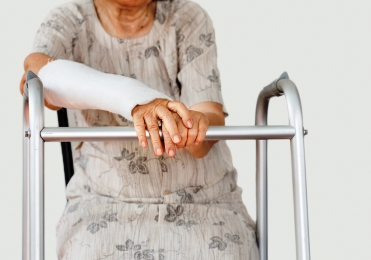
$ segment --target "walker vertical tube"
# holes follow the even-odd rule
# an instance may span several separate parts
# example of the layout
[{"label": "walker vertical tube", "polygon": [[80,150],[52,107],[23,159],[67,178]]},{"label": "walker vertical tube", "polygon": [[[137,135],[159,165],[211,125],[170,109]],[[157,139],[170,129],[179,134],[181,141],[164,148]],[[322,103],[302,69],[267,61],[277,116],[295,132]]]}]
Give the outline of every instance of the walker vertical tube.
[{"label": "walker vertical tube", "polygon": [[29,147],[29,199],[30,203],[29,206],[30,216],[28,225],[29,230],[30,260],[44,260],[44,142],[39,134],[44,127],[44,104],[43,87],[39,78],[33,73],[29,71],[27,75],[27,88],[29,99],[30,144]]},{"label": "walker vertical tube", "polygon": [[[257,218],[256,222],[257,226],[257,236],[260,256],[260,260],[268,260],[268,203],[267,198],[268,194],[267,189],[267,140],[257,140],[256,143],[256,196]],[[256,108],[256,118],[255,125],[267,125],[267,113],[268,109],[269,101],[264,95],[259,95]]]},{"label": "walker vertical tube", "polygon": [[30,211],[29,202],[29,162],[29,140],[27,135],[26,137],[26,133],[28,133],[29,127],[29,112],[28,99],[25,95],[23,98],[23,129],[22,133],[23,147],[23,183],[22,212],[23,216],[22,219],[22,260],[29,260],[30,251],[29,244],[30,246],[29,237],[29,220],[30,214],[29,209]]},{"label": "walker vertical tube", "polygon": [[305,162],[304,143],[304,132],[302,114],[301,103],[298,91],[294,83],[288,79],[282,79],[277,82],[277,88],[283,91],[286,97],[288,109],[290,124],[292,126],[296,129],[296,134],[291,140],[291,156],[292,166],[293,188],[295,223],[296,247],[296,252],[297,260],[310,260],[309,226],[307,201],[306,178]]},{"label": "walker vertical tube", "polygon": [[[268,194],[267,159],[267,140],[256,140],[256,196],[257,218],[257,234],[260,256],[260,260],[268,260]],[[255,125],[267,125],[267,118],[269,102],[270,98],[276,96],[281,96],[282,92],[276,86],[277,79],[264,88],[259,94],[256,107]],[[279,79],[284,78],[288,78],[287,72],[284,72]]]}]

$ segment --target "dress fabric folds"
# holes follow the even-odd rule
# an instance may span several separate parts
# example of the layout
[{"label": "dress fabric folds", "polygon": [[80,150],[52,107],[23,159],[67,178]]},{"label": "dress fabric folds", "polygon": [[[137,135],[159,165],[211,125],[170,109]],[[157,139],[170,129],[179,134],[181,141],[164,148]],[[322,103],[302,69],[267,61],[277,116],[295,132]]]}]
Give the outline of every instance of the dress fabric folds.
[{"label": "dress fabric folds", "polygon": [[[204,158],[196,159],[185,150],[177,152],[176,157],[155,156],[151,144],[144,150],[137,141],[124,142],[83,142],[73,148],[75,173],[66,189],[68,202],[57,227],[57,251],[59,259],[199,259],[258,259],[254,222],[250,217],[241,199],[242,190],[237,185],[237,173],[232,164],[231,154],[225,141],[218,141]],[[155,21],[149,33],[143,37],[126,39],[115,38],[107,34],[100,23],[92,0],[75,0],[52,10],[41,25],[36,36],[33,52],[41,52],[56,58],[77,61],[100,71],[138,79],[146,85],[182,102],[188,107],[204,101],[218,102],[223,105],[223,112],[228,115],[222,99],[219,72],[217,66],[217,53],[213,24],[206,12],[196,3],[185,0],[158,1]],[[133,126],[132,122],[121,116],[106,111],[85,109],[73,111],[76,127]]]}]

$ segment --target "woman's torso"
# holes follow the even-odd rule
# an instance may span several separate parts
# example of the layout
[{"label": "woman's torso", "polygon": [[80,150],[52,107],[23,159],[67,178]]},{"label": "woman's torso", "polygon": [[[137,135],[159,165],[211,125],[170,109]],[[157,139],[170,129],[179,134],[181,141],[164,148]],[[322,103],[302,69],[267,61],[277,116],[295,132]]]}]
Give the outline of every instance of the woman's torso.
[{"label": "woman's torso", "polygon": [[[214,200],[224,193],[236,190],[235,173],[228,148],[224,142],[220,142],[212,148],[208,155],[201,159],[195,159],[187,151],[177,151],[175,158],[169,158],[165,155],[160,157],[155,156],[151,147],[142,149],[137,141],[130,142],[86,142],[79,146],[75,153],[74,163],[76,175],[72,178],[67,190],[68,197],[73,198],[89,193],[125,199],[164,199],[164,197],[175,197],[170,200],[182,200],[181,195],[174,195],[181,190],[188,188],[199,191],[203,189],[207,190],[213,187],[214,191],[208,192],[201,197],[199,201],[204,203]],[[166,94],[174,100],[179,100],[180,87],[177,83],[178,66],[177,45],[177,28],[174,22],[182,16],[175,17],[178,13],[176,9],[187,2],[181,1],[176,4],[168,2],[157,2],[156,19],[151,30],[146,36],[129,39],[121,39],[112,37],[104,31],[96,15],[93,2],[88,0],[78,2],[81,7],[79,14],[73,14],[76,18],[77,24],[70,51],[72,60],[85,64],[93,68],[104,72],[136,78],[150,87]],[[74,111],[75,123],[78,127],[91,126],[133,126],[132,122],[119,115],[99,110]]]},{"label": "woman's torso", "polygon": [[[74,151],[74,163],[75,173],[67,187],[68,203],[57,228],[59,259],[142,259],[197,259],[259,259],[255,242],[254,223],[247,212],[241,198],[242,191],[237,185],[237,173],[232,164],[232,158],[225,141],[218,141],[204,158],[195,159],[186,151],[177,151],[175,158],[169,158],[165,155],[160,157],[154,155],[151,145],[144,150],[137,141],[127,142],[85,142],[78,145]],[[36,38],[34,51],[83,63],[100,71],[136,78],[150,87],[166,94],[173,99],[183,101],[187,106],[204,101],[223,102],[220,92],[220,84],[216,61],[216,52],[212,24],[199,6],[186,0],[157,2],[156,19],[148,35],[133,39],[119,39],[109,36],[99,23],[92,0],[77,0],[55,10],[41,27]],[[76,127],[133,126],[131,122],[119,115],[99,110],[72,110]],[[194,22],[194,14],[199,21]],[[53,39],[61,41],[56,43]]]}]

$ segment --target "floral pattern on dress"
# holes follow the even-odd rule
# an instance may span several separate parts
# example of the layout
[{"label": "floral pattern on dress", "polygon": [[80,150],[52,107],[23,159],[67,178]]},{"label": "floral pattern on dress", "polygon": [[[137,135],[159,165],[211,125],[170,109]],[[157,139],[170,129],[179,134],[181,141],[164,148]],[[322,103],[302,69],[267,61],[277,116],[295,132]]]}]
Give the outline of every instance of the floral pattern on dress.
[{"label": "floral pattern on dress", "polygon": [[180,202],[181,204],[194,203],[194,198],[192,194],[187,192],[184,189],[182,190],[177,191],[177,195],[181,196],[180,197]]},{"label": "floral pattern on dress", "polygon": [[190,62],[195,59],[203,53],[203,49],[202,48],[198,48],[192,45],[190,46],[186,49],[187,61]]},{"label": "floral pattern on dress", "polygon": [[159,52],[156,46],[152,46],[145,50],[145,56],[147,59],[151,57],[153,55],[154,57],[158,57],[159,56]]},{"label": "floral pattern on dress", "polygon": [[174,222],[177,218],[178,217],[182,215],[184,211],[184,209],[182,205],[178,205],[176,208],[172,205],[167,205],[167,210],[168,214],[164,216],[165,221],[170,222]]},{"label": "floral pattern on dress", "polygon": [[[144,150],[137,141],[122,142],[82,142],[73,150],[75,173],[67,187],[68,202],[58,225],[57,238],[58,259],[99,259],[112,260],[135,259],[237,259],[257,260],[258,256],[254,224],[243,206],[240,189],[237,185],[229,149],[224,141],[217,142],[204,158],[195,159],[186,150],[178,151],[175,157],[155,156],[151,144]],[[109,36],[100,25],[92,0],[75,0],[53,10],[46,18],[37,33],[33,52],[41,52],[59,59],[67,59],[82,63],[103,72],[135,78],[149,87],[161,92],[189,107],[198,103],[208,101],[221,103],[226,114],[221,93],[214,30],[209,16],[199,5],[186,0],[157,1],[156,19],[148,35],[132,39],[122,39]],[[102,110],[73,110],[77,127],[133,126],[133,122],[121,116]]]},{"label": "floral pattern on dress", "polygon": [[214,45],[214,41],[212,39],[212,34],[210,33],[206,35],[205,34],[201,34],[199,37],[200,40],[208,47],[210,47],[213,43]]}]

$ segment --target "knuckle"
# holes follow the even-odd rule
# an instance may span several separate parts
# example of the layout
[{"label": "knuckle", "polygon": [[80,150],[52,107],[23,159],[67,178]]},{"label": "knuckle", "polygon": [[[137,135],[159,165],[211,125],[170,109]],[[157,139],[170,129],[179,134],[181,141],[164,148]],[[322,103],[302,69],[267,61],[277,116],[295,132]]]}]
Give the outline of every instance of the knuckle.
[{"label": "knuckle", "polygon": [[164,131],[163,134],[164,141],[170,140],[171,139],[169,133]]},{"label": "knuckle", "polygon": [[205,132],[209,129],[208,128],[206,125],[200,125],[199,127],[199,131],[201,132]]},{"label": "knuckle", "polygon": [[182,109],[182,105],[184,104],[178,101],[171,101],[170,103],[169,101],[168,108],[171,109],[173,111],[177,111]]},{"label": "knuckle", "polygon": [[189,130],[189,131],[188,135],[193,137],[196,136],[197,136],[198,132],[198,130],[196,129],[193,129]]},{"label": "knuckle", "polygon": [[143,118],[139,118],[134,116],[133,119],[134,126],[144,126],[145,125],[143,120],[141,119]]},{"label": "knuckle", "polygon": [[171,139],[170,135],[164,135],[164,144],[167,149],[174,148],[174,144]]},{"label": "knuckle", "polygon": [[169,134],[173,135],[177,133],[178,131],[176,130],[178,130],[175,124],[168,124],[163,128],[167,128],[166,129],[169,133]]},{"label": "knuckle", "polygon": [[169,138],[170,140],[170,135],[168,131],[164,129],[163,128],[163,132],[162,130],[164,140],[166,139],[164,138]]},{"label": "knuckle", "polygon": [[174,119],[170,112],[169,111],[165,111],[167,112],[164,112],[163,116],[162,114],[160,118],[164,121],[173,121]]},{"label": "knuckle", "polygon": [[161,147],[161,142],[158,140],[152,140],[152,143],[154,148]]},{"label": "knuckle", "polygon": [[171,141],[170,137],[168,138],[164,138],[164,143],[166,147],[168,147],[173,146],[173,142]]},{"label": "knuckle", "polygon": [[157,125],[153,124],[147,126],[148,131],[153,132],[158,131],[158,129],[159,129]]},{"label": "knuckle", "polygon": [[132,115],[136,117],[143,117],[143,107],[139,105],[135,106],[132,110]]},{"label": "knuckle", "polygon": [[158,115],[162,113],[167,110],[164,104],[160,103],[155,106],[154,107],[152,110],[154,114]]},{"label": "knuckle", "polygon": [[143,123],[139,122],[134,122],[134,125],[135,129],[140,130],[144,130],[145,128]]},{"label": "knuckle", "polygon": [[170,149],[174,149],[175,147],[172,142],[168,141],[170,142],[165,142],[165,147],[168,149],[166,150]]},{"label": "knuckle", "polygon": [[144,141],[146,140],[146,135],[145,135],[141,133],[140,133],[137,135],[139,140]]},{"label": "knuckle", "polygon": [[171,139],[171,138],[170,134],[166,131],[167,132],[163,132],[163,136],[164,142],[172,142]]},{"label": "knuckle", "polygon": [[154,145],[158,145],[161,144],[161,141],[158,135],[151,135],[151,140]]},{"label": "knuckle", "polygon": [[152,131],[150,131],[149,133],[150,135],[150,139],[151,137],[152,142],[160,142],[160,138],[158,132]]}]

